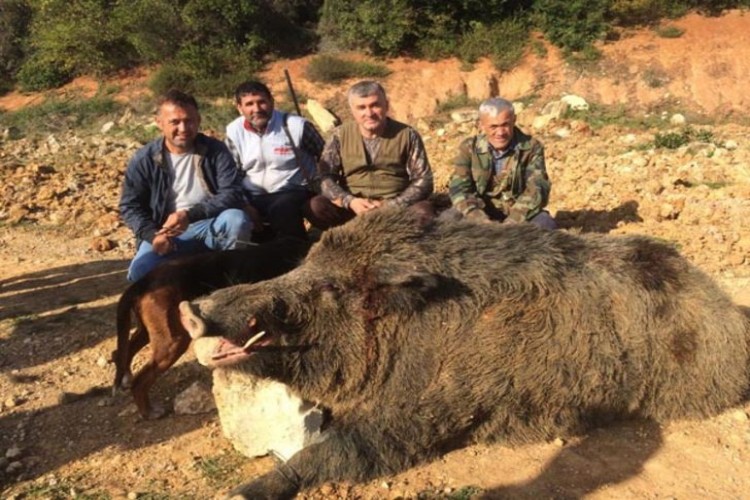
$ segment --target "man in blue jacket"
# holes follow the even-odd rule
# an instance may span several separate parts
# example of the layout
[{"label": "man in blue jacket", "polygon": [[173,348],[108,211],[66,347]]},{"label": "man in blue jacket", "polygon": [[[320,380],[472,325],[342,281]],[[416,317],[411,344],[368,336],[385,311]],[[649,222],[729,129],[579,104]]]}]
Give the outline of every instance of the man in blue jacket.
[{"label": "man in blue jacket", "polygon": [[163,136],[140,149],[131,160],[126,171],[119,208],[123,219],[133,231],[137,240],[137,253],[129,267],[128,281],[136,281],[146,274],[158,264],[174,256],[200,252],[208,249],[221,250],[232,249],[249,241],[253,224],[243,211],[242,176],[225,144],[198,132],[201,119],[196,100],[191,96],[177,90],[170,90],[159,101],[156,122]]}]

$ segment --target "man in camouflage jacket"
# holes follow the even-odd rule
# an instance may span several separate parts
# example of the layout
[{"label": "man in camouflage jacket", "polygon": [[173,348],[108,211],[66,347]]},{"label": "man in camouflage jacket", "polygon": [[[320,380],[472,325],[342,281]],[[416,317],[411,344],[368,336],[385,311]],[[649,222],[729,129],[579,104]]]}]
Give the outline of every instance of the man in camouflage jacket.
[{"label": "man in camouflage jacket", "polygon": [[460,145],[458,154],[453,161],[454,171],[449,188],[451,200],[455,210],[469,219],[517,223],[527,221],[548,229],[556,229],[555,221],[544,208],[548,202],[551,185],[546,172],[543,147],[539,141],[524,133],[515,126],[515,114],[512,104],[505,99],[493,98],[485,101],[479,106],[479,123],[482,134],[465,139]]}]

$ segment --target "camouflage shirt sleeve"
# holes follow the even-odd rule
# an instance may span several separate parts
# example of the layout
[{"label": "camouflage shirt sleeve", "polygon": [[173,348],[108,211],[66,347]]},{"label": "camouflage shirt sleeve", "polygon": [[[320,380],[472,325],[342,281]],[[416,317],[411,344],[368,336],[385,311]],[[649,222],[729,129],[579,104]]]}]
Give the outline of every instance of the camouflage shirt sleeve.
[{"label": "camouflage shirt sleeve", "polygon": [[547,175],[543,147],[541,143],[534,139],[532,146],[524,171],[524,190],[516,199],[514,205],[509,209],[508,219],[513,222],[520,222],[528,220],[532,218],[542,211],[548,202],[551,188],[551,184]]},{"label": "camouflage shirt sleeve", "polygon": [[392,205],[407,206],[426,199],[432,194],[434,187],[433,173],[427,157],[426,151],[422,140],[416,130],[409,128],[407,171],[410,182],[409,186],[399,195],[384,202],[387,205]]},{"label": "camouflage shirt sleeve", "polygon": [[335,128],[324,147],[318,163],[317,175],[319,181],[321,194],[333,202],[344,207],[348,207],[353,195],[341,186],[340,182],[343,172],[341,156],[340,133],[340,128]]},{"label": "camouflage shirt sleeve", "polygon": [[449,185],[449,193],[453,207],[465,216],[480,217],[483,215],[484,202],[478,195],[471,168],[474,139],[473,137],[464,140],[460,143],[457,154],[453,161],[453,166],[454,170]]}]

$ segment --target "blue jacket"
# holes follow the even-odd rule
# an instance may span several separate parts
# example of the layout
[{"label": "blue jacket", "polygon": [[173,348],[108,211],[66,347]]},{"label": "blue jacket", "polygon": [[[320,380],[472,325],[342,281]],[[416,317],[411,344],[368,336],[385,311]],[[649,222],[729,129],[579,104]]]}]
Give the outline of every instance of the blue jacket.
[{"label": "blue jacket", "polygon": [[[122,218],[133,231],[138,241],[152,242],[156,232],[160,229],[173,209],[171,205],[171,190],[174,179],[173,171],[169,167],[169,156],[165,154],[164,139],[160,138],[147,144],[136,153],[129,163],[125,175],[119,207]],[[196,136],[194,157],[200,167],[197,171],[201,174],[206,188],[211,194],[208,198],[188,210],[188,217],[190,222],[214,217],[228,208],[241,208],[244,200],[242,192],[242,173],[237,168],[232,156],[224,143],[200,133]]]}]

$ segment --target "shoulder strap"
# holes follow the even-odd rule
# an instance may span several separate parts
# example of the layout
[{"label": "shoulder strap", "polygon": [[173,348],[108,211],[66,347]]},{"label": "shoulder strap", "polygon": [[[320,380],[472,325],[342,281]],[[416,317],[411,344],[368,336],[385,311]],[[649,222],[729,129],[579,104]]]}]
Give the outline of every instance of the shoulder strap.
[{"label": "shoulder strap", "polygon": [[298,168],[302,173],[311,188],[312,185],[312,180],[309,173],[304,167],[301,162],[300,158],[300,154],[297,146],[295,143],[288,127],[288,121],[289,113],[284,113],[282,124],[284,130],[291,144],[293,152],[295,158],[295,162]]}]

